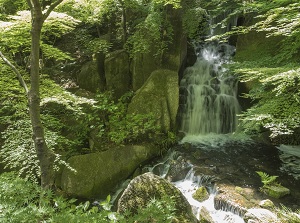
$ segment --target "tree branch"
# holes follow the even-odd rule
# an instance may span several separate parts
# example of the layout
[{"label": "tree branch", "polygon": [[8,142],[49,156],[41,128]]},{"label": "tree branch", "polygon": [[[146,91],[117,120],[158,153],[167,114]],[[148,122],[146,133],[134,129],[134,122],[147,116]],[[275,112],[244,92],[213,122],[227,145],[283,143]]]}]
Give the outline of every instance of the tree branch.
[{"label": "tree branch", "polygon": [[1,51],[0,52],[0,56],[7,65],[13,70],[17,77],[21,86],[25,89],[26,94],[28,95],[29,91],[27,86],[25,82],[20,73],[14,65],[10,63],[10,61],[3,55]]},{"label": "tree branch", "polygon": [[58,0],[56,1],[49,6],[49,7],[43,16],[43,20],[45,21],[50,14],[54,9],[54,8],[60,4],[63,0]]},{"label": "tree branch", "polygon": [[31,0],[26,0],[30,9],[30,11],[33,7]]}]

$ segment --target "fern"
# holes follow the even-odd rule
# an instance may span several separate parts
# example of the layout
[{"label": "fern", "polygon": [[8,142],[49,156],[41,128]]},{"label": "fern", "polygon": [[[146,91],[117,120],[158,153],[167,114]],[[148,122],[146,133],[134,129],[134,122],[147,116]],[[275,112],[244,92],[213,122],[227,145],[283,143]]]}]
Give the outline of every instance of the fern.
[{"label": "fern", "polygon": [[269,176],[267,173],[259,171],[256,171],[256,173],[260,176],[261,180],[261,182],[265,185],[262,187],[268,186],[274,184],[278,184],[274,181],[279,177],[277,176]]}]

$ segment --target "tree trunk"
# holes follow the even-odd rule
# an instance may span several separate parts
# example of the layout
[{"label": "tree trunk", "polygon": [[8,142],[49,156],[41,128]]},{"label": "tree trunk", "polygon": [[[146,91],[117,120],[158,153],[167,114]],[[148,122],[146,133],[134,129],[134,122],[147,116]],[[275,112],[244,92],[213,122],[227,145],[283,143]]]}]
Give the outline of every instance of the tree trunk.
[{"label": "tree trunk", "polygon": [[40,41],[41,31],[43,24],[44,20],[39,1],[33,1],[33,6],[31,9],[32,18],[31,43],[31,49],[30,72],[30,81],[31,85],[30,90],[28,96],[29,110],[33,132],[33,138],[36,151],[40,166],[41,172],[41,187],[45,189],[53,188],[54,183],[54,174],[53,163],[55,158],[54,154],[47,146],[45,141],[44,130],[40,117],[40,93],[39,86],[40,88],[39,65],[40,45]]}]

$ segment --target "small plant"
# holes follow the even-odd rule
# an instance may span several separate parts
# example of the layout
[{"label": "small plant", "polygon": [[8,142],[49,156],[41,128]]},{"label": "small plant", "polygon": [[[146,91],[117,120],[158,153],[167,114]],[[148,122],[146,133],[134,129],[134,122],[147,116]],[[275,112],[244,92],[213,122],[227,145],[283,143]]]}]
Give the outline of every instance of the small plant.
[{"label": "small plant", "polygon": [[263,183],[263,187],[265,187],[271,185],[277,185],[279,184],[274,181],[279,177],[277,176],[270,176],[266,173],[261,171],[256,171],[256,172],[261,178],[261,182]]},{"label": "small plant", "polygon": [[286,195],[290,194],[290,190],[287,188],[276,182],[276,180],[278,176],[269,176],[267,173],[259,171],[256,171],[256,172],[261,178],[262,184],[263,182],[263,187],[260,188],[261,192],[271,197],[278,199]]}]

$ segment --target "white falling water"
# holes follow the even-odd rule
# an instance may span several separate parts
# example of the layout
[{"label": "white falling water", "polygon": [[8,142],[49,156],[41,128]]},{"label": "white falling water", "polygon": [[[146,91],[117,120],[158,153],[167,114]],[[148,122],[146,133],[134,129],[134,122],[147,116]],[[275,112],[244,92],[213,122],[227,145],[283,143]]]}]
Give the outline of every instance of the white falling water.
[{"label": "white falling water", "polygon": [[234,52],[234,47],[226,44],[207,44],[201,49],[196,62],[192,67],[189,67],[185,70],[183,79],[181,80],[180,87],[184,89],[186,98],[182,121],[181,130],[187,134],[194,135],[213,133],[221,134],[233,132],[236,128],[237,124],[236,114],[241,110],[237,98],[237,81],[234,77],[229,75],[225,68],[221,66],[228,62],[231,56]]}]

